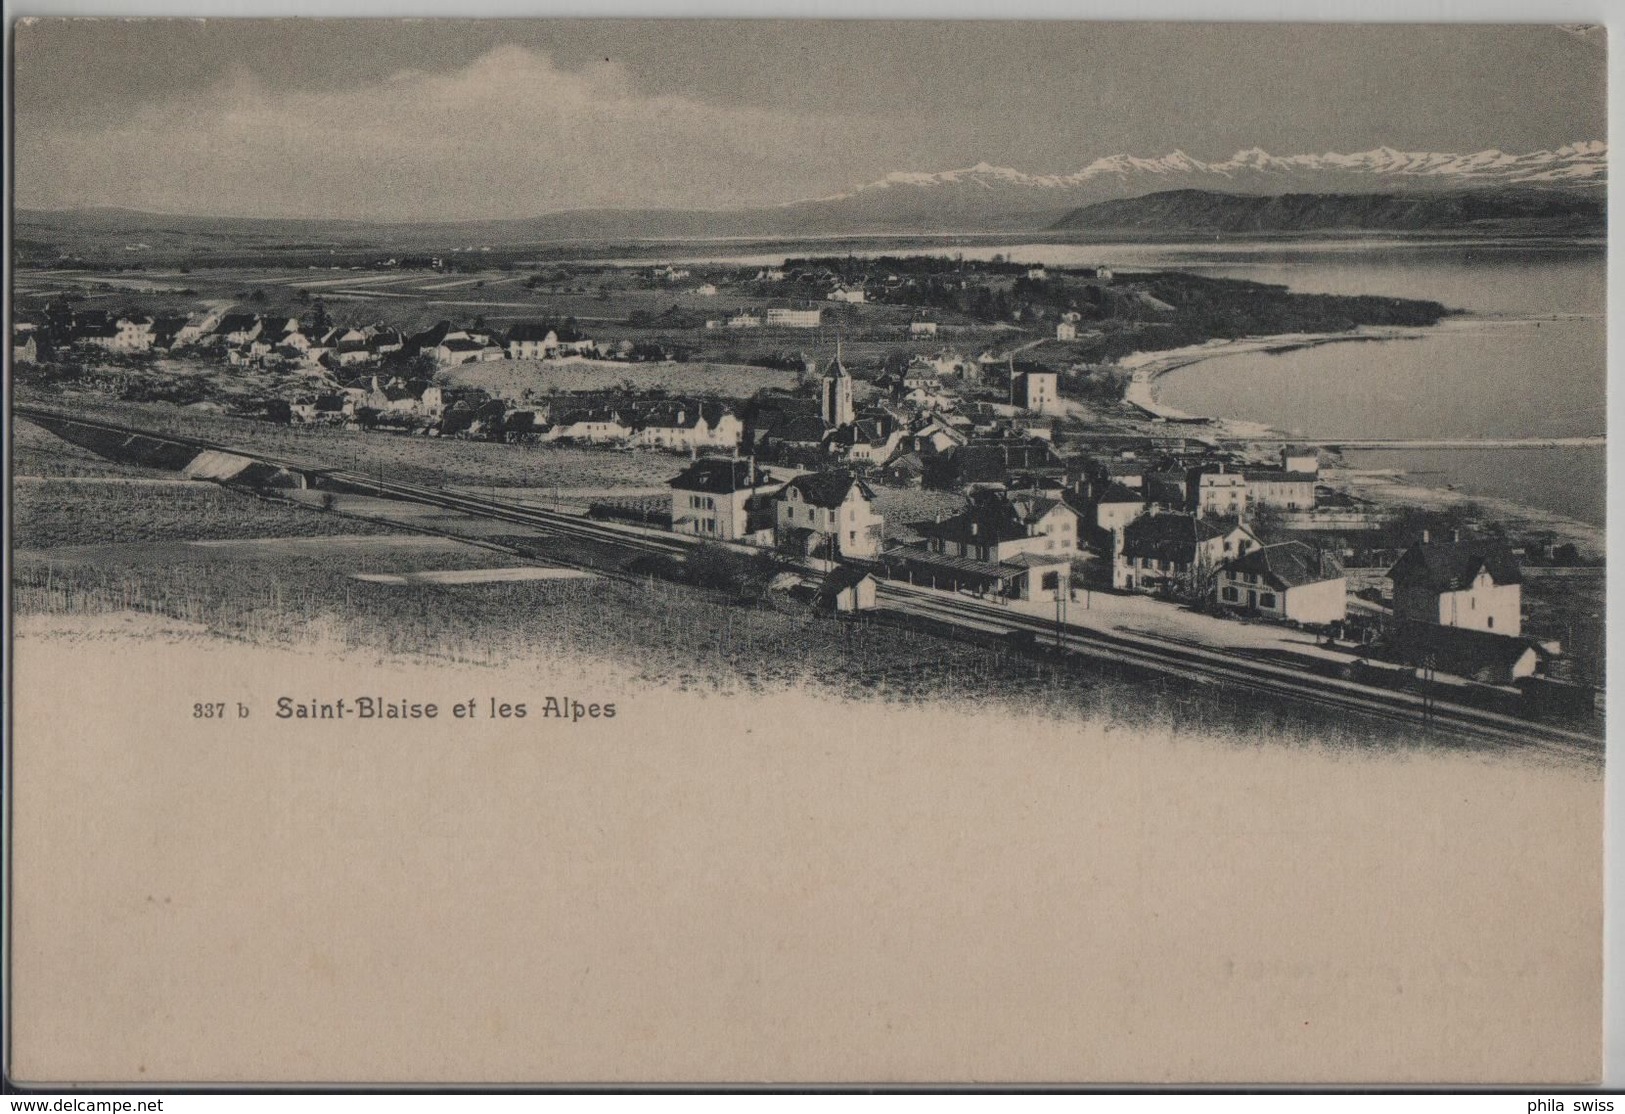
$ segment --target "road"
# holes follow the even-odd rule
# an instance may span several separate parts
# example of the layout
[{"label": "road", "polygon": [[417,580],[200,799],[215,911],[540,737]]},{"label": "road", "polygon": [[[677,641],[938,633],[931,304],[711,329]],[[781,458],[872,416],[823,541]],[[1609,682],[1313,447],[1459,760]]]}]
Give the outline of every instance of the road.
[{"label": "road", "polygon": [[[1030,632],[1039,645],[1058,639],[1066,651],[1089,658],[1159,672],[1199,684],[1220,684],[1235,692],[1296,702],[1396,723],[1429,726],[1435,732],[1569,756],[1601,754],[1601,739],[1581,732],[1495,713],[1461,704],[1325,676],[1161,636],[1100,631],[1036,618],[983,600],[882,579],[878,597],[890,610],[988,636]],[[451,510],[522,526],[528,530],[562,539],[605,544],[636,553],[682,556],[707,540],[650,528],[606,522],[487,497],[400,483],[354,469],[322,468],[194,438],[152,432],[18,405],[13,414],[46,426],[69,425],[251,457],[273,465],[316,475],[328,486]],[[748,547],[729,546],[743,553],[759,552]],[[564,559],[557,564],[587,568]]]}]

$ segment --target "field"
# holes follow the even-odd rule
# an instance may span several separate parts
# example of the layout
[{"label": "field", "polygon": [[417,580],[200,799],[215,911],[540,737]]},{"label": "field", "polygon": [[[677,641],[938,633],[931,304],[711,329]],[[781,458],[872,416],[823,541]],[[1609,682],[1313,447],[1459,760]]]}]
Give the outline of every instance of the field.
[{"label": "field", "polygon": [[464,365],[444,372],[444,379],[452,385],[478,387],[502,397],[517,397],[529,389],[537,394],[601,390],[628,387],[635,390],[663,389],[674,394],[744,399],[765,388],[793,389],[797,378],[793,372],[745,365],[693,361],[680,363],[651,362],[637,363],[571,359],[554,361],[508,360]]},{"label": "field", "polygon": [[157,403],[120,403],[95,395],[35,394],[19,391],[17,399],[161,432],[218,441],[312,465],[349,468],[407,483],[486,490],[503,487],[553,488],[642,487],[662,485],[686,467],[687,457],[653,452],[629,452],[526,444],[516,445],[346,430],[324,426],[288,426]]},{"label": "field", "polygon": [[[550,550],[608,571],[608,579],[520,580],[482,575],[473,583],[437,583],[411,573],[523,567],[525,558],[291,504],[274,502],[201,483],[161,489],[154,499],[130,500],[120,486],[57,478],[18,488],[13,583],[15,613],[70,625],[82,617],[137,612],[193,625],[213,636],[283,644],[323,643],[419,660],[503,665],[557,653],[611,661],[651,683],[729,692],[808,685],[842,697],[980,704],[995,700],[1015,709],[1113,724],[1201,724],[1209,730],[1269,730],[1290,736],[1389,746],[1312,714],[1288,708],[1240,708],[1217,693],[1182,691],[1162,678],[1025,656],[996,641],[981,644],[897,620],[840,621],[816,615],[805,603],[775,593],[748,607],[712,592],[643,575],[627,578],[627,555],[544,538],[499,535],[488,540],[520,547],[547,567]],[[356,572],[408,583],[358,581]]]},{"label": "field", "polygon": [[159,487],[140,482],[104,483],[64,478],[15,485],[13,493],[12,541],[17,550],[43,550],[67,546],[339,534],[381,534],[393,532],[389,527],[332,516],[278,503],[270,503],[205,482],[187,482]]}]

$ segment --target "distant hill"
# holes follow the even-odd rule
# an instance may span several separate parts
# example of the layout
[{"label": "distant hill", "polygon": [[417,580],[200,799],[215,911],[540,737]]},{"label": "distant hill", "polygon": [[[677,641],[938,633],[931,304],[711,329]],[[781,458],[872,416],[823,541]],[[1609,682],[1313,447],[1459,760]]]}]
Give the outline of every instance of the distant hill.
[{"label": "distant hill", "polygon": [[1595,140],[1521,155],[1492,150],[1463,154],[1392,150],[1276,156],[1255,148],[1218,162],[1202,162],[1178,151],[1152,159],[1119,154],[1095,160],[1074,173],[1037,175],[985,163],[939,172],[895,172],[842,193],[778,205],[724,210],[578,210],[503,219],[407,222],[162,215],[125,210],[15,211],[15,250],[19,261],[46,263],[63,257],[137,261],[278,251],[402,253],[523,250],[531,246],[676,241],[953,234],[1034,234],[1049,230],[1192,231],[1258,233],[1361,229],[1399,232],[1503,230],[1570,234],[1600,232],[1607,179],[1607,146]]},{"label": "distant hill", "polygon": [[1051,231],[1220,233],[1234,235],[1342,231],[1411,232],[1514,232],[1560,234],[1602,234],[1605,230],[1605,204],[1600,196],[1553,190],[1491,190],[1398,194],[1293,193],[1274,196],[1246,195],[1207,190],[1183,189],[1105,201],[1077,208],[1049,227]]}]

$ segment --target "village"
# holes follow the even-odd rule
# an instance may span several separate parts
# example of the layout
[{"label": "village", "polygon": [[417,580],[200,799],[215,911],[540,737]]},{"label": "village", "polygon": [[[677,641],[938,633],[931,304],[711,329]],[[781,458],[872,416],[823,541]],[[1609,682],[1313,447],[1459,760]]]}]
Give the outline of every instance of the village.
[{"label": "village", "polygon": [[[1572,654],[1526,607],[1520,560],[1555,563],[1539,539],[1508,537],[1496,522],[1421,522],[1350,494],[1321,475],[1326,449],[1224,438],[1224,430],[1171,421],[1122,397],[1128,380],[1110,356],[1163,331],[1188,341],[1190,323],[1157,295],[1190,285],[1096,267],[1056,273],[1039,264],[891,258],[787,260],[783,267],[702,270],[672,265],[614,269],[622,289],[681,295],[666,311],[630,310],[621,327],[568,314],[411,325],[334,321],[347,293],[384,293],[365,278],[401,275],[400,259],[374,261],[366,277],[301,292],[286,313],[220,300],[190,314],[104,310],[56,297],[19,314],[12,347],[20,382],[220,409],[284,427],[637,455],[642,483],[604,489],[584,507],[590,517],[685,535],[786,561],[823,608],[845,615],[876,609],[878,587],[892,583],[992,603],[1018,614],[1105,622],[1115,606],[1134,623],[1248,653],[1281,651],[1267,631],[1292,632],[1290,652],[1348,676],[1442,679],[1493,704],[1590,715],[1601,664]],[[189,381],[170,366],[260,378],[257,395],[165,394],[165,385]],[[524,286],[559,301],[577,278],[534,272]],[[704,379],[722,347],[734,368],[760,374]],[[1437,314],[1399,306],[1405,321]],[[439,274],[439,258],[408,269]]]}]

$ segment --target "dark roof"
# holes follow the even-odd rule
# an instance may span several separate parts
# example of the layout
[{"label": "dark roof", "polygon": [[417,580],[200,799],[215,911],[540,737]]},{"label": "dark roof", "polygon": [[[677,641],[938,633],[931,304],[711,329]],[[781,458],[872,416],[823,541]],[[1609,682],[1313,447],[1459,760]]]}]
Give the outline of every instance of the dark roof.
[{"label": "dark roof", "polygon": [[1413,667],[1429,666],[1437,671],[1461,677],[1493,683],[1509,683],[1514,665],[1531,650],[1543,656],[1545,652],[1535,641],[1520,637],[1420,621],[1399,619],[1391,624],[1383,645],[1392,658]]},{"label": "dark roof", "polygon": [[752,477],[756,470],[753,461],[706,458],[694,462],[689,468],[668,483],[675,489],[715,494],[728,494],[758,486],[765,480],[765,476]]},{"label": "dark roof", "polygon": [[1013,566],[953,556],[948,554],[937,554],[916,546],[901,545],[885,551],[880,560],[890,569],[900,565],[925,570],[929,573],[939,572],[954,578],[969,577],[981,581],[999,581],[1016,574]]},{"label": "dark roof", "polygon": [[1314,483],[1318,481],[1318,474],[1303,472],[1290,472],[1280,469],[1265,468],[1244,470],[1243,475],[1247,482],[1275,482]]},{"label": "dark roof", "polygon": [[1226,567],[1236,572],[1249,573],[1262,577],[1265,582],[1278,589],[1285,589],[1344,577],[1346,573],[1335,557],[1299,541],[1288,541],[1258,548],[1227,563]]},{"label": "dark roof", "polygon": [[434,348],[441,342],[452,329],[449,321],[442,320],[429,328],[412,336],[408,343],[419,348]]},{"label": "dark roof", "polygon": [[1059,504],[1060,500],[1025,495],[990,492],[979,495],[968,509],[941,522],[921,524],[918,529],[927,536],[966,545],[985,545],[1028,538],[1032,535],[1032,525]]},{"label": "dark roof", "polygon": [[647,409],[637,418],[634,424],[639,428],[655,428],[689,429],[696,428],[702,416],[701,408],[697,404],[677,402],[663,402]]},{"label": "dark roof", "polygon": [[808,503],[829,509],[838,508],[845,502],[854,484],[864,499],[872,500],[875,494],[868,486],[848,472],[840,471],[829,471],[801,475],[791,480],[787,487],[797,490]]},{"label": "dark roof", "polygon": [[825,576],[818,589],[819,596],[834,596],[848,588],[854,587],[866,579],[872,579],[872,574],[866,570],[845,564],[839,564]]},{"label": "dark roof", "polygon": [[964,483],[998,481],[1004,479],[1011,469],[1031,470],[1057,467],[1059,463],[1050,444],[1040,440],[973,443],[956,448],[954,460],[959,472],[959,479]]},{"label": "dark roof", "polygon": [[226,314],[217,326],[216,333],[229,333],[246,330],[252,327],[258,320],[253,314]]},{"label": "dark roof", "polygon": [[910,451],[900,451],[884,464],[885,471],[914,476],[922,475],[924,468],[922,458],[918,452]]},{"label": "dark roof", "polygon": [[771,429],[771,436],[780,441],[804,443],[822,443],[827,428],[821,417],[814,414],[796,414],[790,416],[789,420]]},{"label": "dark roof", "polygon": [[1111,482],[1094,502],[1098,504],[1144,503],[1145,499],[1144,493],[1117,482]]},{"label": "dark roof", "polygon": [[1183,514],[1154,514],[1137,518],[1125,527],[1123,552],[1126,557],[1166,560],[1179,564],[1187,564],[1194,560],[1196,544],[1221,535],[1225,532],[1207,521]]},{"label": "dark roof", "polygon": [[561,427],[582,423],[606,423],[623,424],[620,413],[614,409],[604,408],[591,408],[571,411],[561,416],[556,424]]},{"label": "dark roof", "polygon": [[1486,569],[1498,585],[1521,583],[1521,572],[1517,561],[1503,542],[1478,539],[1465,540],[1418,543],[1407,550],[1389,571],[1387,575],[1397,583],[1418,583],[1434,591],[1453,591],[1467,589],[1481,570]]},{"label": "dark roof", "polygon": [[508,335],[508,341],[544,341],[550,333],[555,333],[554,329],[545,323],[531,322],[521,322],[514,325]]}]

